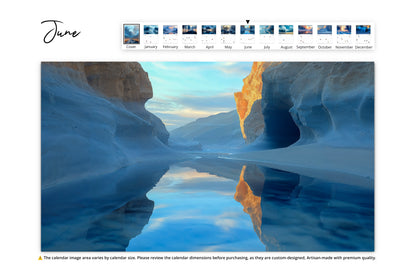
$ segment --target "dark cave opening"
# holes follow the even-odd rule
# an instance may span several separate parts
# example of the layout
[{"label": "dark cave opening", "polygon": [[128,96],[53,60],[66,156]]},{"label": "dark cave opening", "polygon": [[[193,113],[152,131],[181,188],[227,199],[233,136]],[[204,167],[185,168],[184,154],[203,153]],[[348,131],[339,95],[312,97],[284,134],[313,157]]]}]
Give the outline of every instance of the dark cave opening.
[{"label": "dark cave opening", "polygon": [[287,103],[279,103],[281,104],[268,109],[263,109],[263,112],[265,124],[265,131],[264,129],[265,138],[271,149],[272,148],[283,148],[292,145],[300,139],[300,131],[298,127],[294,121],[289,111],[292,105]]}]

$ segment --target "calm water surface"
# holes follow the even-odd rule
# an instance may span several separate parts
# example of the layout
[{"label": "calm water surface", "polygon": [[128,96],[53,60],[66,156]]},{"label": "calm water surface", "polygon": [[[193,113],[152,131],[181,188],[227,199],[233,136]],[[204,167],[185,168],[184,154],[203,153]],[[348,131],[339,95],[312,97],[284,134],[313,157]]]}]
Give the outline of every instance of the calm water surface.
[{"label": "calm water surface", "polygon": [[374,251],[374,187],[371,179],[364,185],[346,180],[345,184],[327,181],[251,164],[214,159],[201,159],[168,165],[136,165],[116,172],[109,175],[71,183],[57,187],[42,189],[42,251],[256,251]]},{"label": "calm water surface", "polygon": [[192,168],[173,166],[162,178],[155,188],[148,193],[147,197],[155,202],[155,207],[151,219],[140,235],[132,239],[126,250],[131,251],[147,250],[152,251],[263,251],[264,247],[253,230],[253,226],[250,216],[244,212],[242,205],[233,199],[236,192],[237,181],[215,176],[208,173],[201,173]]}]

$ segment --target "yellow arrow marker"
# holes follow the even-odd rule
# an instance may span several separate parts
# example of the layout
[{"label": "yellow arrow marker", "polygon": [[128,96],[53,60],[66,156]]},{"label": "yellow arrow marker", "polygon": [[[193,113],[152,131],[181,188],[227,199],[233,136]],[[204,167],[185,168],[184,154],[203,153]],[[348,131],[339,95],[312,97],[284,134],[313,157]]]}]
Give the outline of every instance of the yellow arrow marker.
[{"label": "yellow arrow marker", "polygon": [[39,256],[38,260],[42,260],[42,258],[43,257]]}]

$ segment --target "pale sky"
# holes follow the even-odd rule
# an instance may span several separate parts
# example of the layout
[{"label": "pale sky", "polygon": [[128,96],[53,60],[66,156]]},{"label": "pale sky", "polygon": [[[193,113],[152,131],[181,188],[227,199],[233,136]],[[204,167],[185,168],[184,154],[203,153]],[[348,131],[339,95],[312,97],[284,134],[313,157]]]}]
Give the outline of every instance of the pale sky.
[{"label": "pale sky", "polygon": [[148,73],[153,89],[153,98],[146,102],[146,108],[151,112],[158,116],[165,124],[168,130],[172,130],[195,120],[199,118],[204,117],[222,112],[227,112],[236,109],[234,97],[235,92],[241,91],[243,84],[243,80],[251,71],[252,62],[141,62],[143,69]]}]

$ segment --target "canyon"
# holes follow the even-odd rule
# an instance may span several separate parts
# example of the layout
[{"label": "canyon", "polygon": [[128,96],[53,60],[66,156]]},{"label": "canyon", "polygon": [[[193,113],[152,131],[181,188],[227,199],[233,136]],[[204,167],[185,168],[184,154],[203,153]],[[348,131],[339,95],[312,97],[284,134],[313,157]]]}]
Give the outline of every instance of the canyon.
[{"label": "canyon", "polygon": [[240,92],[234,93],[235,109],[201,118],[168,132],[163,121],[144,106],[153,96],[153,88],[148,75],[138,62],[44,62],[41,66],[41,121],[42,251],[106,251],[181,250],[212,251],[233,250],[304,251],[352,250],[373,251],[374,245],[374,63],[360,62],[254,62]]}]

